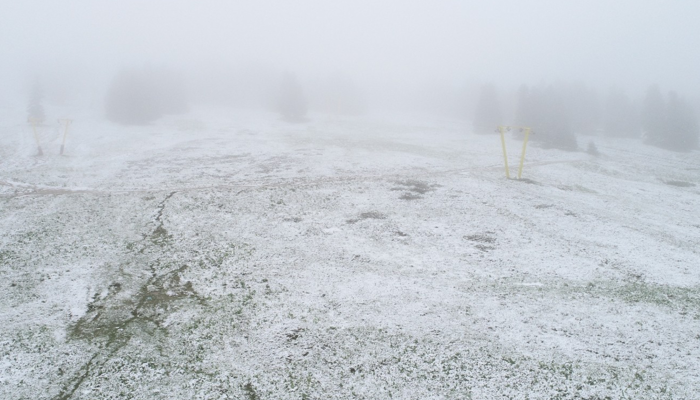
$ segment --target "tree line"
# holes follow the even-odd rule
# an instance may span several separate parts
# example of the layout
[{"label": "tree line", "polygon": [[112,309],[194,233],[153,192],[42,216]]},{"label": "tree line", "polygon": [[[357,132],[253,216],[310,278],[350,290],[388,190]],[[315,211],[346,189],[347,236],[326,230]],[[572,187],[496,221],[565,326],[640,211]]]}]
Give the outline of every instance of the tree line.
[{"label": "tree line", "polygon": [[509,117],[504,115],[496,87],[492,84],[484,85],[480,91],[473,119],[474,130],[478,133],[495,132],[498,125],[502,125],[507,121],[514,125],[531,127],[536,134],[532,138],[541,142],[543,146],[569,150],[577,150],[577,135],[599,135],[622,138],[638,138],[650,145],[676,151],[686,151],[698,149],[700,133],[698,119],[689,101],[674,91],[663,94],[657,84],[650,86],[642,99],[632,99],[622,89],[614,87],[609,90],[604,101],[600,101],[596,90],[584,84],[559,84],[529,86],[523,85],[517,90],[515,114]]}]

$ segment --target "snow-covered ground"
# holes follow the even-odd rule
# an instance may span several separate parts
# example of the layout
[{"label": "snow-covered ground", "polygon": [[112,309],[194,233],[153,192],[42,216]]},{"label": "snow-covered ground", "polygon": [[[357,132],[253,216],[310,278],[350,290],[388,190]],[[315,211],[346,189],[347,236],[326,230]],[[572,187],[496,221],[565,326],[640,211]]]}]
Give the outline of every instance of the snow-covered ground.
[{"label": "snow-covered ground", "polygon": [[[700,398],[700,152],[672,153],[629,140],[578,138],[581,148],[594,139],[601,156],[529,146],[522,181],[505,179],[499,136],[473,135],[467,122],[441,119],[312,116],[307,124],[289,124],[268,113],[201,109],[144,127],[124,128],[89,116],[73,115],[64,157],[58,155],[62,134],[56,123],[38,128],[45,156],[37,157],[33,136],[20,111],[0,110],[0,399],[386,399]],[[508,137],[512,175],[516,175],[521,138]]]}]

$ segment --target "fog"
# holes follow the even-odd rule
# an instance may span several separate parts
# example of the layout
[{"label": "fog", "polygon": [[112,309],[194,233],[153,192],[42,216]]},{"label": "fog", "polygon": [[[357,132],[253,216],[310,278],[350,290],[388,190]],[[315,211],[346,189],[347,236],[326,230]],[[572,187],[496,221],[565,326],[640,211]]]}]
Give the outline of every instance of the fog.
[{"label": "fog", "polygon": [[[193,101],[211,101],[242,105],[260,103],[268,84],[291,72],[299,79],[307,93],[322,92],[323,81],[347,82],[361,93],[369,107],[438,109],[455,113],[471,107],[478,86],[489,83],[514,93],[517,86],[559,82],[581,82],[597,88],[602,95],[614,87],[640,97],[651,84],[658,84],[664,92],[674,90],[694,99],[700,91],[699,3],[691,1],[479,1],[251,1],[122,1],[118,2],[3,0],[0,9],[0,104],[25,104],[33,80],[42,80],[48,102],[100,104],[112,79],[125,68],[166,68],[184,76]],[[322,102],[322,95],[310,100],[314,109]]]},{"label": "fog", "polygon": [[507,398],[624,399],[700,399],[700,0],[0,0],[0,399],[100,400],[105,399],[503,399]]}]

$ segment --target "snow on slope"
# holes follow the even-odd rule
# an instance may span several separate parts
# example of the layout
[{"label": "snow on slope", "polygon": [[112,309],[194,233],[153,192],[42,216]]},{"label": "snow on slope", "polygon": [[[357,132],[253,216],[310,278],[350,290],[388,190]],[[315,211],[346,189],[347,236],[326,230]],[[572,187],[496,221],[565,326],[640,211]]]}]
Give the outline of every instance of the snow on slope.
[{"label": "snow on slope", "polygon": [[[522,181],[505,179],[498,136],[473,136],[462,121],[433,119],[314,116],[308,124],[287,124],[266,113],[199,110],[145,127],[123,128],[85,116],[74,119],[63,156],[58,156],[61,135],[52,125],[40,129],[45,157],[35,157],[36,146],[19,113],[5,111],[0,122],[0,270],[4,289],[0,293],[0,397],[33,399],[188,398],[310,399],[315,398],[698,398],[700,357],[700,244],[700,153],[669,153],[634,141],[594,138],[602,156],[529,147]],[[510,164],[515,171],[521,141],[509,137]]]}]

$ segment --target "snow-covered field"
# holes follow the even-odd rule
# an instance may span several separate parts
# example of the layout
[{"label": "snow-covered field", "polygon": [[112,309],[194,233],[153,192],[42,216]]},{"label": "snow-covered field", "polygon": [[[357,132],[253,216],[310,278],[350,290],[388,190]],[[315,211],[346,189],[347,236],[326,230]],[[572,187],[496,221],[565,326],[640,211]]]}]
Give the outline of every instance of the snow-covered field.
[{"label": "snow-covered field", "polygon": [[[263,112],[197,110],[144,127],[124,128],[87,116],[74,115],[64,156],[58,155],[62,133],[52,124],[39,129],[45,156],[36,158],[34,139],[21,111],[2,111],[0,122],[0,399],[405,399],[700,398],[700,152],[672,153],[629,140],[594,139],[601,156],[529,147],[522,181],[505,179],[499,136],[473,135],[468,122],[438,119],[312,116],[307,124],[289,124]],[[511,167],[515,173],[522,140],[508,137]],[[578,138],[584,149],[591,138]]]}]

